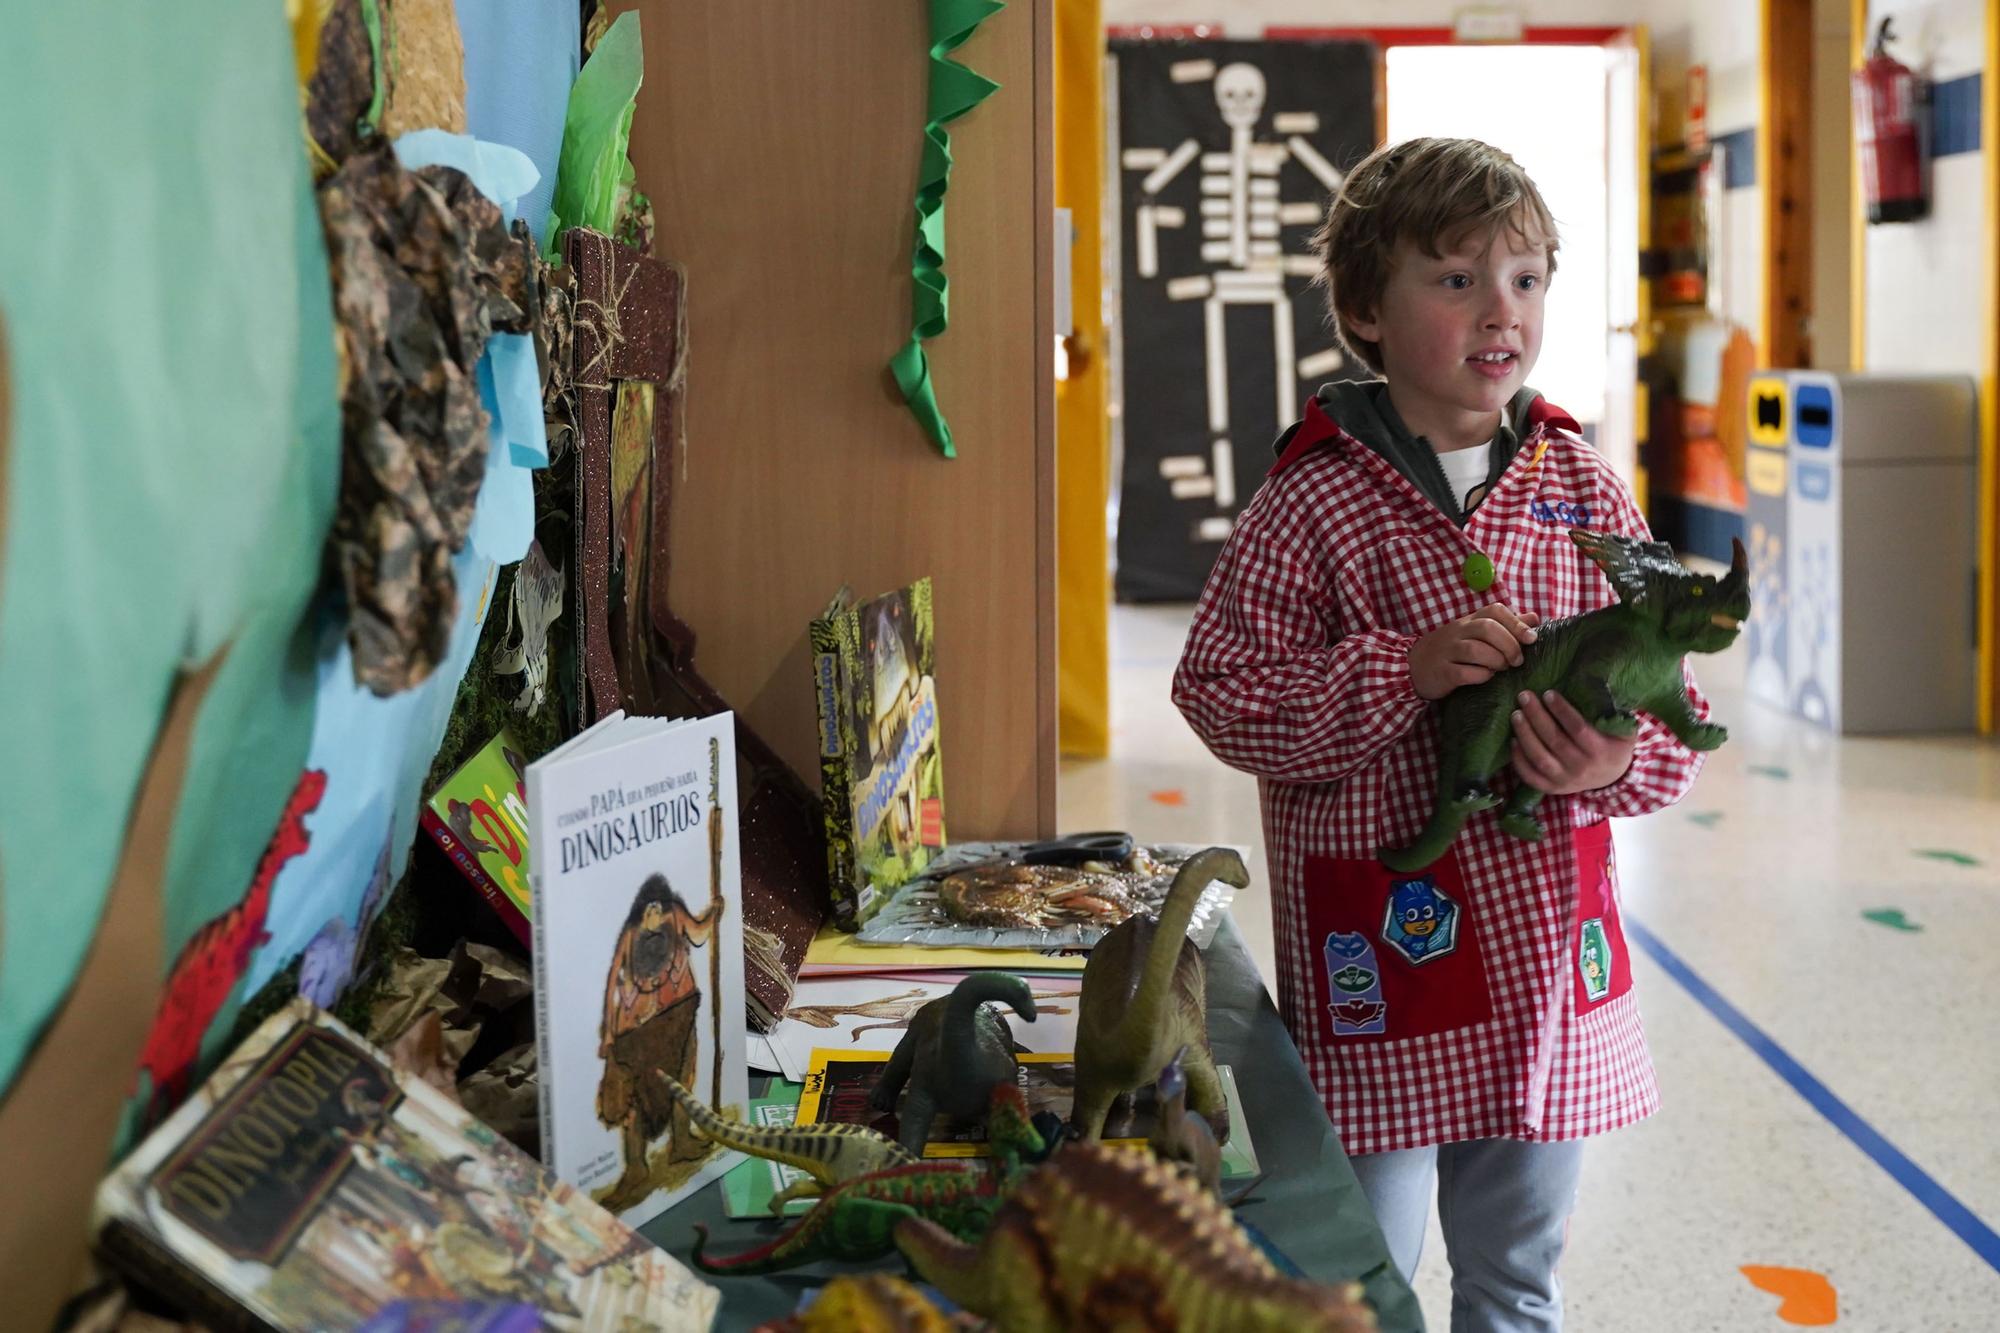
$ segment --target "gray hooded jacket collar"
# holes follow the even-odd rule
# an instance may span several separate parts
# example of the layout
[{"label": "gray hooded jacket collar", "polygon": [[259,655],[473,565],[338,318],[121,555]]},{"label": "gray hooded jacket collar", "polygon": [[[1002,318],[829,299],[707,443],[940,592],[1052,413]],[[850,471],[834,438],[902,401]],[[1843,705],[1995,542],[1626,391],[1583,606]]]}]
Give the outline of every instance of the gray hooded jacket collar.
[{"label": "gray hooded jacket collar", "polygon": [[[1470,513],[1462,511],[1428,438],[1412,434],[1389,399],[1385,380],[1341,381],[1323,385],[1315,394],[1327,415],[1347,433],[1390,463],[1396,470],[1441,511],[1462,527]],[[1492,447],[1487,480],[1488,487],[1497,481],[1511,461],[1526,433],[1529,408],[1541,395],[1525,386],[1509,401]],[[1281,457],[1297,429],[1296,425],[1282,433],[1274,448]]]}]

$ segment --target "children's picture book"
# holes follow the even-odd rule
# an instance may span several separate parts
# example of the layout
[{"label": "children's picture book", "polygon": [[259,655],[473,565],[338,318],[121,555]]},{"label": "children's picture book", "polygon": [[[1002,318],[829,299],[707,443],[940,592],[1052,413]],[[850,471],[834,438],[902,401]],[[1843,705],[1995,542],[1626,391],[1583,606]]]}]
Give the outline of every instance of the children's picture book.
[{"label": "children's picture book", "polygon": [[717,1291],[426,1083],[397,1075],[386,1056],[309,1001],[295,1000],[259,1026],[197,1091],[101,1183],[92,1228],[102,1255],[137,1282],[216,1328],[307,1331],[431,1327],[399,1303],[455,1303],[484,1311],[492,1328],[510,1328],[508,1306],[533,1306],[542,1327],[569,1333],[619,1333],[632,1327],[706,1331],[718,1305]]},{"label": "children's picture book", "polygon": [[455,771],[430,798],[420,818],[423,827],[526,947],[531,945],[531,896],[527,878],[528,841],[525,770],[522,748],[510,733],[504,729]]},{"label": "children's picture book", "polygon": [[527,768],[543,1158],[554,1171],[637,1227],[726,1171],[736,1156],[700,1138],[672,1093],[673,1082],[723,1115],[740,1118],[747,1101],[744,1019],[744,948],[733,714],[678,721],[613,714]]},{"label": "children's picture book", "polygon": [[[802,1125],[843,1123],[864,1125],[893,1138],[899,1134],[896,1113],[875,1111],[868,1101],[890,1057],[889,1051],[814,1050],[800,1096],[795,1122]],[[1071,1052],[1026,1052],[1019,1055],[1019,1080],[1031,1114],[1049,1111],[1068,1121],[1074,1097],[1074,1060]],[[1218,1066],[1230,1115],[1230,1140],[1223,1146],[1222,1177],[1254,1176],[1259,1169],[1231,1067]],[[924,1153],[927,1158],[988,1156],[983,1127],[941,1115],[935,1118]],[[1129,1113],[1106,1121],[1106,1142],[1141,1147],[1154,1128],[1156,1108],[1150,1087],[1135,1094]]]},{"label": "children's picture book", "polygon": [[829,880],[836,926],[851,931],[868,918],[880,893],[897,887],[922,870],[945,845],[931,582],[927,577],[897,591],[854,605],[846,588],[810,627],[827,833]]},{"label": "children's picture book", "polygon": [[[916,1012],[927,1003],[947,997],[966,972],[934,972],[913,975],[812,978],[801,982],[783,1018],[769,1035],[773,1053],[788,1080],[803,1081],[815,1048],[891,1049],[901,1040]],[[1037,1017],[1032,1023],[999,1004],[988,1007],[1007,1021],[1021,1049],[1039,1052],[1067,1052],[1074,1049],[1081,975],[1026,976],[1037,1007]]]}]

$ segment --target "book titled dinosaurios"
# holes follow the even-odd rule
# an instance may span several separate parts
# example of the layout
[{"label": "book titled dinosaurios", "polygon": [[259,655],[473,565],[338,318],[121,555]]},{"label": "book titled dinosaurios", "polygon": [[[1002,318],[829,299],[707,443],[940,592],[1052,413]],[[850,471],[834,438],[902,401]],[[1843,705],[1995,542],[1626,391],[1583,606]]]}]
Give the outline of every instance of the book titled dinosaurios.
[{"label": "book titled dinosaurios", "polygon": [[661,1076],[664,1072],[717,1112],[740,1119],[748,1099],[744,1020],[744,922],[741,884],[734,714],[679,721],[613,714],[527,768],[542,1154],[553,1170],[637,1227],[725,1172],[737,1157],[695,1133]]},{"label": "book titled dinosaurios", "polygon": [[856,605],[845,588],[810,628],[819,727],[823,801],[827,824],[828,868],[836,925],[851,932],[870,916],[881,895],[919,873],[945,845],[931,582],[927,576],[904,588]]},{"label": "book titled dinosaurios", "polygon": [[719,1293],[423,1081],[395,1072],[386,1056],[309,1002],[296,999],[249,1036],[206,1083],[132,1153],[98,1190],[93,1230],[100,1253],[132,1277],[212,1328],[286,1331],[440,1328],[445,1324],[416,1320],[408,1302],[447,1302],[483,1316],[449,1325],[493,1329],[544,1328],[569,1333],[621,1333],[633,1327],[693,1332],[710,1328]]}]

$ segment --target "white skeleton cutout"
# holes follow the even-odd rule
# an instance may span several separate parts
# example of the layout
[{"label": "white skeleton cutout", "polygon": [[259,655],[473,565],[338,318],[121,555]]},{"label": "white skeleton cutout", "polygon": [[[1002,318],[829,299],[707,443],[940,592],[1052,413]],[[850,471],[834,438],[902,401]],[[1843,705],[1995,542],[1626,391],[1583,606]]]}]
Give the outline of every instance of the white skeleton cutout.
[{"label": "white skeleton cutout", "polygon": [[1312,276],[1318,266],[1310,254],[1284,254],[1281,244],[1282,226],[1320,221],[1322,201],[1282,202],[1279,175],[1286,161],[1298,161],[1333,194],[1344,178],[1303,136],[1319,129],[1315,112],[1274,112],[1271,129],[1283,139],[1260,142],[1254,134],[1267,109],[1266,79],[1258,67],[1239,61],[1216,68],[1212,61],[1188,61],[1175,68],[1173,78],[1184,83],[1210,77],[1218,110],[1231,135],[1229,151],[1202,153],[1197,139],[1188,138],[1175,148],[1125,148],[1120,159],[1125,170],[1144,170],[1136,216],[1135,267],[1140,278],[1159,277],[1158,230],[1187,225],[1186,210],[1159,202],[1160,194],[1199,156],[1200,258],[1207,271],[1167,279],[1168,299],[1203,301],[1209,444],[1207,457],[1191,454],[1161,459],[1161,470],[1177,499],[1210,498],[1221,513],[1198,523],[1198,538],[1219,542],[1231,532],[1237,499],[1230,425],[1225,306],[1258,304],[1271,310],[1276,368],[1277,421],[1286,424],[1296,414],[1296,380],[1328,373],[1342,364],[1337,350],[1298,359],[1286,275]]}]

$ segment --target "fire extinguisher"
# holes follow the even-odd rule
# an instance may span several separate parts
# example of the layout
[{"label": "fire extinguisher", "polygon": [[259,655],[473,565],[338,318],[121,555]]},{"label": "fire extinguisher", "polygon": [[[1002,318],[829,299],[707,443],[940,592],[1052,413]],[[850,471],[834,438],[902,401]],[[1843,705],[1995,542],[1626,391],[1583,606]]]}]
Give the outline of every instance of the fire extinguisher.
[{"label": "fire extinguisher", "polygon": [[1904,222],[1925,218],[1929,209],[1929,85],[1925,79],[1887,53],[1887,43],[1892,39],[1891,20],[1885,17],[1878,28],[1867,60],[1852,76],[1852,91],[1864,195],[1869,223]]}]

